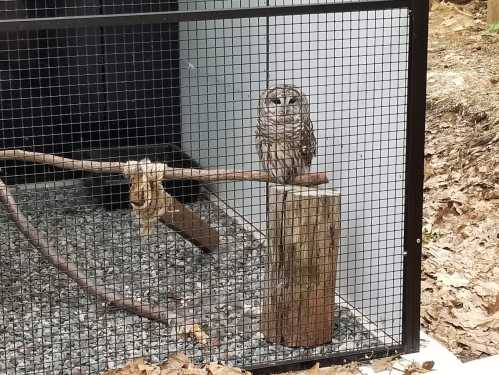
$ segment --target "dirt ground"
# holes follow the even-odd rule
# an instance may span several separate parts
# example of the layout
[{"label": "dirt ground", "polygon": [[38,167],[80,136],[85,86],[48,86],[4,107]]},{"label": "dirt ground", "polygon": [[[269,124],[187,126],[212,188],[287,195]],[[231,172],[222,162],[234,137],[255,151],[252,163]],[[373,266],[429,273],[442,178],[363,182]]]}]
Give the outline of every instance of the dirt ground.
[{"label": "dirt ground", "polygon": [[422,324],[425,330],[465,361],[499,353],[499,31],[486,24],[486,1],[474,1],[461,7],[433,0],[430,16],[426,130],[422,302]]}]

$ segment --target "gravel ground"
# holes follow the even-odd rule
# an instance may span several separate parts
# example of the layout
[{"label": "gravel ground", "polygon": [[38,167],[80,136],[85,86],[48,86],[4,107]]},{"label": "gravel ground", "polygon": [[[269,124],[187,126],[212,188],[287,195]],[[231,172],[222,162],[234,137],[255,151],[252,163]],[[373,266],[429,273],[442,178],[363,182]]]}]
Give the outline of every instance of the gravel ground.
[{"label": "gravel ground", "polygon": [[309,350],[288,348],[266,343],[258,330],[260,291],[262,279],[262,245],[252,234],[226,215],[212,202],[203,199],[191,207],[220,231],[221,247],[218,253],[205,254],[174,232],[163,226],[159,228],[158,235],[142,238],[129,210],[107,211],[93,204],[79,180],[70,185],[48,188],[37,186],[36,190],[19,187],[15,193],[19,206],[32,222],[56,238],[60,253],[77,264],[87,277],[111,286],[129,296],[153,303],[161,303],[183,312],[186,318],[198,322],[215,339],[210,346],[204,348],[179,332],[184,325],[172,323],[169,327],[116,310],[111,310],[79,290],[76,285],[47,264],[7,220],[4,214],[0,214],[0,374],[28,373],[45,374],[95,374],[121,365],[135,357],[145,356],[153,361],[162,361],[172,352],[183,351],[197,361],[221,360],[231,365],[251,366],[279,360],[305,358],[348,350],[376,347],[380,343],[357,322],[348,309],[336,309],[335,336],[331,344]]}]

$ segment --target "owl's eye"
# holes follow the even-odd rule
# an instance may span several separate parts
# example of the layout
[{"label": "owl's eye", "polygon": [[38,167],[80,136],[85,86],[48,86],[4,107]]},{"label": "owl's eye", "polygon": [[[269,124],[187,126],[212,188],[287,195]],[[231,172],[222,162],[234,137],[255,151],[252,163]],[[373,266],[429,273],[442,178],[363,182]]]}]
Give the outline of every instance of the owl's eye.
[{"label": "owl's eye", "polygon": [[289,104],[293,104],[296,103],[296,97],[294,97],[290,99]]},{"label": "owl's eye", "polygon": [[278,98],[274,98],[270,100],[272,101],[272,102],[277,105],[281,104],[280,99]]}]

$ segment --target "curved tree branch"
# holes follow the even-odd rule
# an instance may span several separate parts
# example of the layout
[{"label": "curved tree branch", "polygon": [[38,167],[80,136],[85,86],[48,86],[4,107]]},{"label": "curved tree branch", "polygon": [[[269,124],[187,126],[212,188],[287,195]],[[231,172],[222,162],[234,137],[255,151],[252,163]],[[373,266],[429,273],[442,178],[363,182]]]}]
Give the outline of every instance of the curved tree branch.
[{"label": "curved tree branch", "polygon": [[[116,162],[107,162],[83,160],[77,160],[44,153],[26,151],[19,149],[12,149],[8,150],[0,150],[0,160],[17,160],[49,165],[60,169],[81,171],[99,173],[119,173],[127,175],[128,163]],[[153,163],[161,167],[159,171],[165,179],[212,181],[222,181],[226,180],[239,181],[249,181],[274,182],[273,177],[266,172],[260,171],[236,171],[220,169],[213,170],[182,168],[171,168],[167,164]],[[310,173],[296,177],[293,183],[294,185],[313,186],[323,184],[329,182],[326,173],[322,172]]]},{"label": "curved tree branch", "polygon": [[145,304],[137,304],[131,299],[124,296],[120,293],[108,288],[97,285],[91,281],[84,278],[76,266],[68,261],[58,253],[45,232],[39,230],[31,224],[19,209],[12,195],[2,180],[0,178],[0,201],[3,205],[9,217],[15,224],[20,231],[28,240],[51,264],[78,284],[83,289],[88,293],[100,299],[108,304],[137,315],[166,324],[172,319],[176,319],[176,313],[169,311],[164,307]]}]

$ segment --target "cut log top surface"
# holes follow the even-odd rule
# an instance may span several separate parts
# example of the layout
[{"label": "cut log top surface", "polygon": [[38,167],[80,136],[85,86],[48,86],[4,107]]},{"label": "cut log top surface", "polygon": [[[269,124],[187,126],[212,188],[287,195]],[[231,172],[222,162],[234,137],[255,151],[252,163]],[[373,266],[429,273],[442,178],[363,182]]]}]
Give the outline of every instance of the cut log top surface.
[{"label": "cut log top surface", "polygon": [[278,192],[289,192],[294,195],[301,196],[308,196],[315,197],[326,196],[339,197],[341,192],[336,191],[331,188],[321,187],[305,187],[294,185],[276,185],[272,187]]}]

